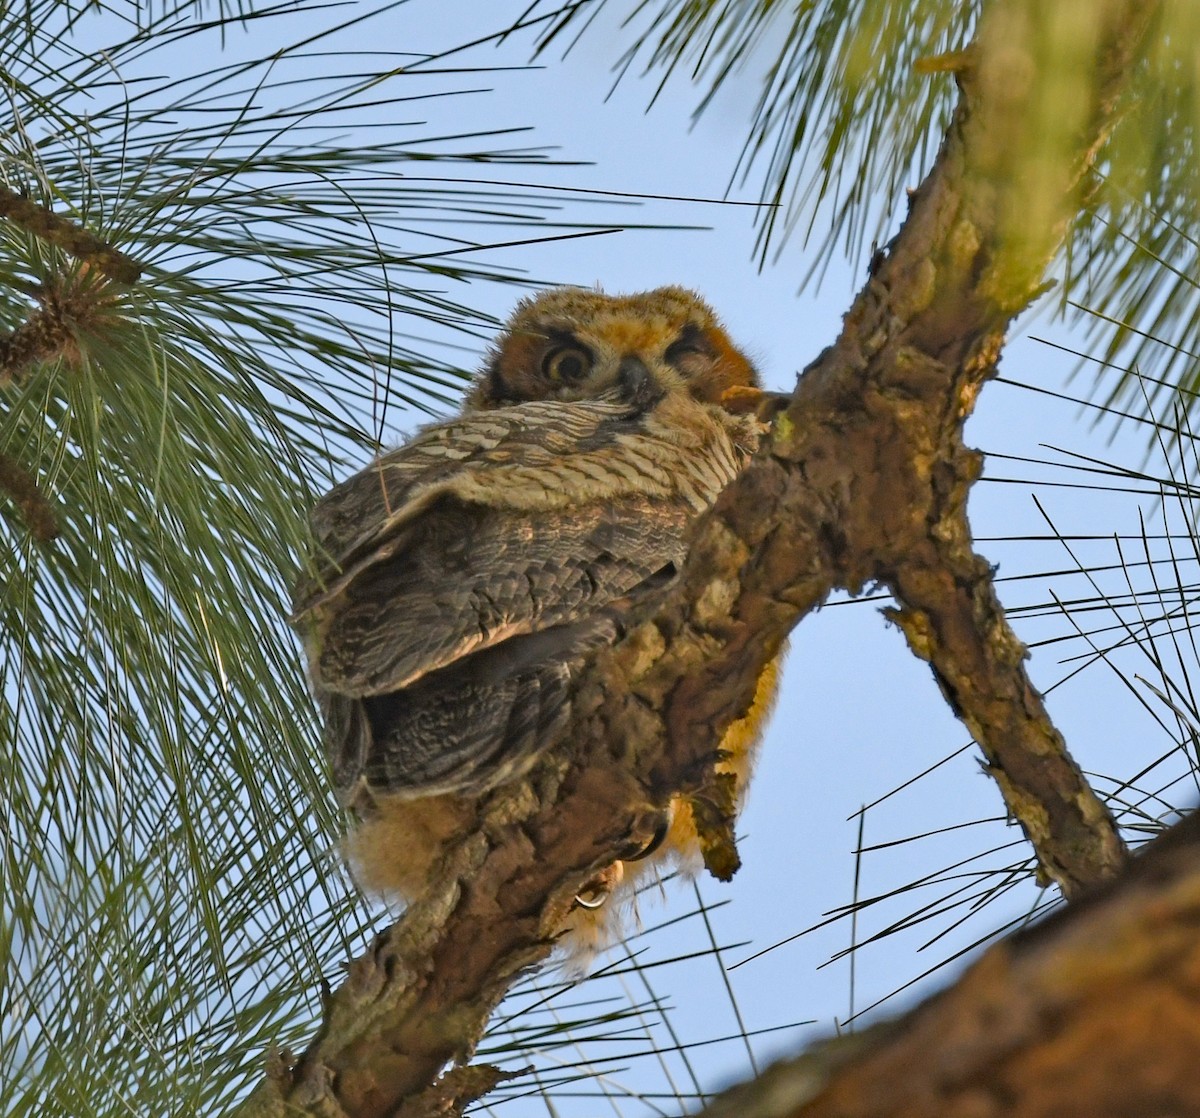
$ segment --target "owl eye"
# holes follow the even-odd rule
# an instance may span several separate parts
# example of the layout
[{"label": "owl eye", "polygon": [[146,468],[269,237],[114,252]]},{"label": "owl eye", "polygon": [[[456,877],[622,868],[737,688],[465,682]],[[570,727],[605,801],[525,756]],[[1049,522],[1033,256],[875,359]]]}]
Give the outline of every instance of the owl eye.
[{"label": "owl eye", "polygon": [[711,342],[699,327],[689,323],[684,327],[679,336],[667,349],[664,355],[666,361],[677,366],[690,357],[712,358],[716,356],[716,352]]},{"label": "owl eye", "polygon": [[560,346],[547,353],[542,362],[542,372],[552,383],[569,385],[578,383],[591,371],[593,360],[591,353],[579,346]]}]

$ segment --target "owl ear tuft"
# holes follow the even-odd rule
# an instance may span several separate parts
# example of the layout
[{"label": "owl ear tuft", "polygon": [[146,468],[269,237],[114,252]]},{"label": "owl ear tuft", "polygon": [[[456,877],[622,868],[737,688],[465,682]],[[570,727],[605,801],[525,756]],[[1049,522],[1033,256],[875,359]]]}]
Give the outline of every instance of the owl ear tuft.
[{"label": "owl ear tuft", "polygon": [[531,338],[513,335],[501,339],[500,344],[492,349],[482,371],[477,377],[464,402],[468,410],[488,409],[518,402],[529,397],[518,390],[520,386],[511,384],[505,370],[516,370],[527,369],[534,355],[531,351],[537,348],[537,343]]}]

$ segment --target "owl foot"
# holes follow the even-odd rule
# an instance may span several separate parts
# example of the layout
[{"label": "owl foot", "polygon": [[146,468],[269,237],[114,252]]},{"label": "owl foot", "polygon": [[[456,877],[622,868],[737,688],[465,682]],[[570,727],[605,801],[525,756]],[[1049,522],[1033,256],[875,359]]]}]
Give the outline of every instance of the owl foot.
[{"label": "owl foot", "polygon": [[664,812],[657,820],[654,831],[650,839],[640,846],[634,846],[626,847],[619,855],[620,860],[626,862],[640,861],[652,855],[660,848],[668,833],[670,824],[670,817]]},{"label": "owl foot", "polygon": [[624,877],[623,863],[640,861],[651,856],[661,847],[667,836],[670,824],[670,816],[663,812],[656,820],[654,831],[646,842],[632,843],[623,848],[614,863],[591,878],[580,892],[575,897],[575,906],[590,910],[599,909],[606,903],[614,888]]},{"label": "owl foot", "polygon": [[575,906],[590,911],[598,910],[606,904],[613,891],[623,878],[623,862],[616,861],[592,877],[575,896]]}]

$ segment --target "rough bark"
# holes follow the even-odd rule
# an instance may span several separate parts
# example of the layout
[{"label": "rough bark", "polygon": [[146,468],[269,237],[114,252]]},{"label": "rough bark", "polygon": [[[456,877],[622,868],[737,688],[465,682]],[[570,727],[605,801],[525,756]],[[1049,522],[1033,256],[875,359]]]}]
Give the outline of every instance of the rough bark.
[{"label": "rough bark", "polygon": [[[384,1116],[428,1089],[447,1061],[467,1058],[489,1014],[519,971],[550,954],[550,933],[587,877],[612,858],[647,809],[681,790],[714,805],[719,799],[704,781],[724,728],[747,707],[759,672],[792,627],[834,589],[884,583],[900,602],[894,617],[979,741],[1009,808],[1030,837],[1044,874],[1070,895],[1115,873],[1125,852],[1109,815],[1067,753],[1024,669],[1025,652],[998,606],[987,563],[974,554],[964,505],[979,459],[961,443],[962,424],[995,365],[1010,318],[1035,298],[1072,215],[1155,6],[1140,0],[1110,0],[1092,6],[1086,108],[1067,138],[1046,150],[1030,105],[1047,95],[1047,60],[1037,58],[1039,5],[1031,0],[998,0],[985,15],[976,47],[959,58],[961,100],[935,165],[912,199],[908,219],[849,311],[839,340],[810,366],[775,421],[762,451],[700,527],[683,577],[654,613],[594,659],[578,690],[563,748],[528,780],[481,803],[477,826],[446,851],[443,885],[419,901],[359,959],[327,1005],[323,1027],[301,1059],[280,1058],[246,1113]],[[710,839],[713,866],[729,861],[718,806]],[[1033,195],[1052,202],[1031,229],[1020,220]]]},{"label": "rough bark", "polygon": [[1141,853],[1121,876],[1048,920],[991,948],[955,985],[904,1016],[771,1067],[757,1080],[730,1091],[704,1113],[704,1118],[1145,1118],[1180,1118],[1200,1113],[1200,1077],[1194,1072],[1200,1040],[1200,815],[1193,814]]}]

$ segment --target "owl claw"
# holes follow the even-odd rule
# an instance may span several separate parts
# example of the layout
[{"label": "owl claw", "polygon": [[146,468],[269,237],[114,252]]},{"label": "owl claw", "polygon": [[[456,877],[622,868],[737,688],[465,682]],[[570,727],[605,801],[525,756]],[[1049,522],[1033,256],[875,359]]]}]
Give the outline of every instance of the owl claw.
[{"label": "owl claw", "polygon": [[[620,870],[622,862],[632,862],[642,860],[652,855],[663,843],[668,833],[670,820],[668,815],[664,813],[657,819],[654,831],[649,841],[639,846],[633,846],[622,851],[609,869],[599,874],[588,883],[581,892],[575,895],[574,902],[577,907],[592,911],[602,908],[606,904],[614,886],[620,879]],[[614,870],[618,875],[609,881],[609,876]]]},{"label": "owl claw", "polygon": [[624,876],[623,861],[618,859],[597,873],[583,885],[582,889],[575,896],[575,906],[587,910],[597,910],[604,906]]},{"label": "owl claw", "polygon": [[620,860],[628,862],[640,861],[650,856],[658,850],[666,838],[669,828],[669,818],[665,814],[658,819],[650,840],[640,847],[635,847],[632,852],[620,854]]}]

